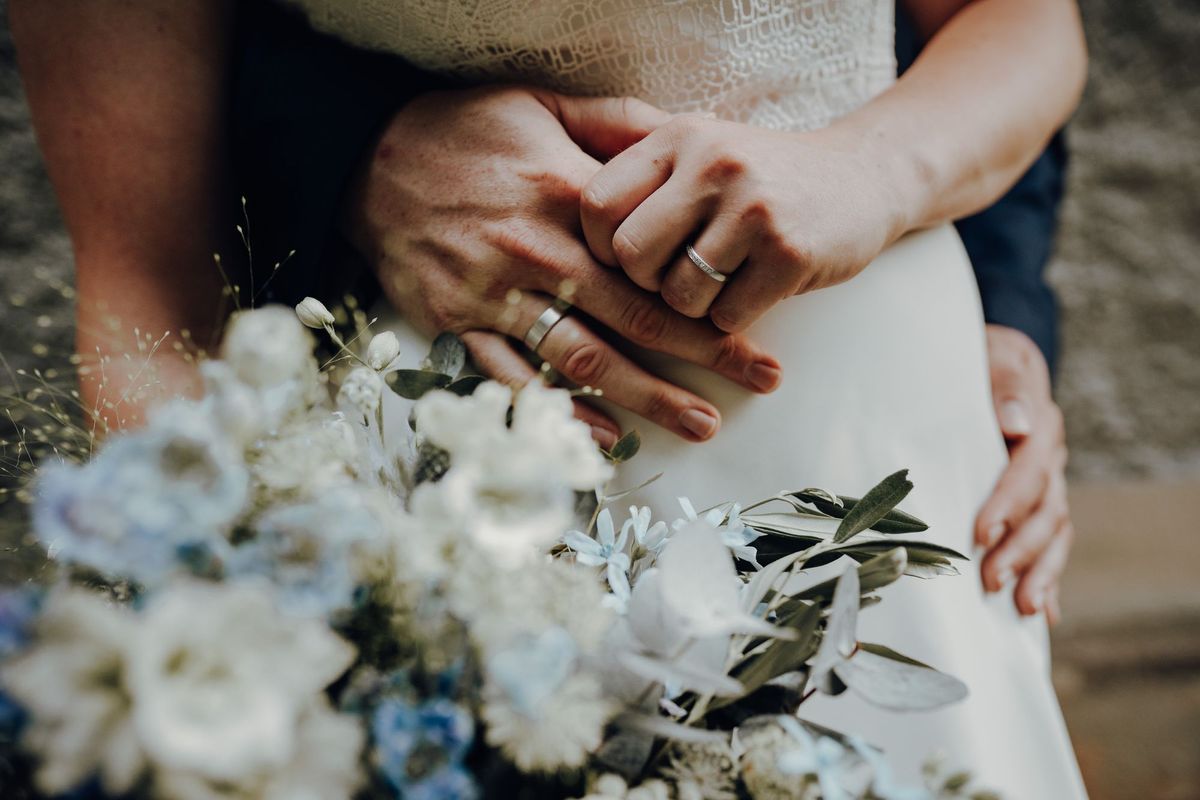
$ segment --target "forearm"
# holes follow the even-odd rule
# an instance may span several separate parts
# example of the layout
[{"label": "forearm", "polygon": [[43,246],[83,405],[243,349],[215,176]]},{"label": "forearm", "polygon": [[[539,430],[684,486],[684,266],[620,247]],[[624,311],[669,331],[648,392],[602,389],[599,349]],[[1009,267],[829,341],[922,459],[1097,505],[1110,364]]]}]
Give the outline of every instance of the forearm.
[{"label": "forearm", "polygon": [[[78,290],[78,345],[86,369],[82,386],[86,404],[114,424],[138,419],[137,408],[115,413],[104,405],[114,397],[133,397],[130,381],[154,380],[154,371],[130,366],[146,359],[145,340],[170,334],[150,361],[163,364],[157,372],[163,395],[189,389],[190,376],[174,346],[185,329],[204,344],[215,330],[223,282],[211,258],[220,247],[220,199],[224,191],[222,118],[224,4],[206,0],[121,3],[105,1],[13,0],[10,18],[35,129],[74,246]],[[99,387],[101,360],[109,386]]]},{"label": "forearm", "polygon": [[[861,136],[878,169],[887,177],[902,221],[898,233],[962,217],[989,205],[1014,183],[1070,115],[1079,99],[1085,76],[1086,54],[1077,8],[1071,0],[978,0],[967,4],[940,26],[912,68],[888,91],[833,126]],[[930,10],[922,7],[919,11],[929,23]]]}]

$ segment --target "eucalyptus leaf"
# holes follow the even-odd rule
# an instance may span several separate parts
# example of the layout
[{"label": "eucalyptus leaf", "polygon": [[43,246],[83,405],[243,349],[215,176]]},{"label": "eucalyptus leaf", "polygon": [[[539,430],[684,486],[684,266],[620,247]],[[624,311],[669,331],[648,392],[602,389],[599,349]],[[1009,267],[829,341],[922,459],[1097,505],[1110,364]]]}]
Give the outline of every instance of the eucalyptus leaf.
[{"label": "eucalyptus leaf", "polygon": [[833,537],[834,543],[841,543],[861,532],[870,528],[881,520],[905,498],[913,488],[912,482],[907,479],[908,470],[904,469],[888,476],[873,488],[848,510]]},{"label": "eucalyptus leaf", "polygon": [[446,388],[451,382],[450,376],[435,371],[403,369],[393,373],[395,377],[393,387],[396,393],[407,399],[414,400],[418,399],[430,391]]},{"label": "eucalyptus leaf", "polygon": [[871,652],[860,648],[852,657],[842,660],[833,667],[834,673],[854,692],[877,706],[898,711],[930,710],[960,701],[967,696],[967,687],[959,680],[930,668],[916,666]]},{"label": "eucalyptus leaf", "polygon": [[479,386],[487,380],[483,376],[469,375],[453,381],[445,389],[459,396],[470,396]]},{"label": "eucalyptus leaf", "polygon": [[626,462],[634,457],[640,449],[641,445],[641,438],[637,430],[631,430],[619,439],[608,453],[609,458],[616,463]]},{"label": "eucalyptus leaf", "polygon": [[443,332],[436,337],[432,345],[430,352],[422,364],[423,369],[437,372],[447,376],[452,379],[456,378],[465,366],[467,352],[464,343],[457,335],[447,332]]},{"label": "eucalyptus leaf", "polygon": [[838,687],[834,678],[838,666],[855,653],[857,620],[860,603],[860,588],[857,568],[847,567],[840,577],[835,588],[824,635],[812,663],[810,680],[819,690],[828,694],[835,694]]}]

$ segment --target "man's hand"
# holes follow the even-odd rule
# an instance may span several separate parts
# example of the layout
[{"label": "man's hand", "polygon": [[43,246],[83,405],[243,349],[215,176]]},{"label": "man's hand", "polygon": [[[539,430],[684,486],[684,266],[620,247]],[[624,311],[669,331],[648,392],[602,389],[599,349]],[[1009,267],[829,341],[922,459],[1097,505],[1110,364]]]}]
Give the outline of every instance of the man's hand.
[{"label": "man's hand", "polygon": [[976,519],[976,542],[988,550],[980,569],[986,590],[997,592],[1016,579],[1014,599],[1021,614],[1032,615],[1044,610],[1052,624],[1059,620],[1058,581],[1065,565],[1074,535],[1069,513],[1064,472],[1067,459],[1062,413],[1052,399],[1048,367],[1039,349],[1024,333],[1004,326],[987,325],[987,338],[994,406],[1010,452],[1011,461]]},{"label": "man's hand", "polygon": [[[686,318],[618,273],[597,263],[584,243],[579,218],[580,191],[607,159],[671,118],[669,114],[630,98],[574,98],[520,86],[424,94],[396,114],[366,162],[348,199],[344,222],[352,241],[375,269],[388,298],[407,319],[428,335],[447,330],[461,335],[477,365],[491,376],[518,385],[536,375],[516,344],[557,296],[567,296],[575,307],[546,337],[537,354],[571,382],[601,390],[607,399],[696,442],[710,438],[719,426],[719,412],[709,402],[638,367],[603,333],[606,328],[625,341],[702,365],[754,391],[772,391],[780,380],[780,365],[745,337],[723,333],[708,322]],[[581,403],[578,412],[592,426],[601,445],[610,446],[618,435],[614,421]]]}]

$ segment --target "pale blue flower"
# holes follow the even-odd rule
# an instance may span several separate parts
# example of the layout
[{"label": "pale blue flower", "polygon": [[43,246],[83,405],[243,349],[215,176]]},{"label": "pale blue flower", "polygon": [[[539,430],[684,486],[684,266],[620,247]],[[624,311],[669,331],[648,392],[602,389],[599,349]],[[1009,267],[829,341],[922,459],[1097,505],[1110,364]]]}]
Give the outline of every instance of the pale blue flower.
[{"label": "pale blue flower", "polygon": [[628,601],[631,591],[628,575],[630,558],[626,550],[631,528],[624,525],[618,538],[610,511],[606,507],[597,516],[597,535],[595,539],[580,531],[569,531],[562,539],[575,552],[577,561],[588,566],[605,566],[607,582],[621,607]]},{"label": "pale blue flower", "polygon": [[381,535],[381,523],[357,493],[348,489],[327,491],[311,502],[283,507],[270,512],[257,523],[255,539],[236,548],[229,560],[228,574],[235,577],[254,575],[268,576],[277,588],[281,604],[291,613],[308,616],[322,616],[351,607],[359,583],[353,569],[353,549],[355,545]]},{"label": "pale blue flower", "polygon": [[776,766],[781,773],[789,775],[811,775],[817,778],[821,791],[822,800],[852,800],[852,794],[846,788],[848,772],[855,767],[853,761],[848,758],[846,749],[832,738],[823,736],[818,739],[814,738],[796,718],[784,715],[777,718],[778,725],[795,740],[797,746],[780,755]]},{"label": "pale blue flower", "polygon": [[479,789],[462,763],[475,737],[473,717],[464,709],[445,698],[432,699],[417,706],[396,698],[387,698],[377,706],[371,718],[375,765],[404,800],[471,800],[479,796]]},{"label": "pale blue flower", "polygon": [[637,544],[647,550],[656,554],[661,551],[669,539],[670,530],[664,521],[659,521],[651,525],[651,508],[630,506],[630,516],[623,525],[622,534],[626,535],[627,531],[631,531]]},{"label": "pale blue flower", "polygon": [[907,786],[901,785],[895,781],[890,765],[881,752],[867,744],[859,738],[851,736],[846,738],[851,746],[871,767],[873,776],[871,787],[873,794],[882,800],[933,800],[931,793],[923,787]]},{"label": "pale blue flower", "polygon": [[249,499],[249,477],[240,452],[198,404],[182,402],[163,407],[144,430],[113,437],[93,460],[83,467],[60,464],[46,468],[40,477],[33,512],[34,532],[52,555],[67,562],[81,564],[111,576],[129,577],[145,584],[154,584],[176,568],[181,549],[222,551],[226,544],[224,536],[242,513]]}]

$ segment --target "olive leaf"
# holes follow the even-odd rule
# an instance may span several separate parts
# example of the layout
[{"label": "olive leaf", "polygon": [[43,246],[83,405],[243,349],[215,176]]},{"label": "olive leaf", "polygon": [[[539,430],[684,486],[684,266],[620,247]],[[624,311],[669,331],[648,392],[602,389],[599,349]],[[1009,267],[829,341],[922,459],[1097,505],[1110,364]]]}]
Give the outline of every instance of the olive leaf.
[{"label": "olive leaf", "polygon": [[881,520],[905,498],[913,488],[912,482],[907,479],[908,470],[904,469],[888,476],[848,509],[833,537],[834,543],[841,543],[861,532],[870,528]]},{"label": "olive leaf", "polygon": [[[778,640],[763,653],[746,659],[731,675],[744,686],[743,695],[748,695],[778,676],[802,669],[807,661],[814,655],[818,646],[818,629],[823,611],[819,604],[799,603],[779,619],[778,625],[795,630],[795,638],[790,640]],[[738,698],[717,698],[708,707],[714,710],[734,701]],[[753,651],[755,643],[750,644]]]},{"label": "olive leaf", "polygon": [[399,396],[412,400],[417,400],[430,391],[447,387],[451,382],[450,376],[442,373],[426,370],[401,369],[393,373],[394,377],[393,389]]},{"label": "olive leaf", "polygon": [[[858,574],[860,585],[860,593],[866,593],[890,584],[899,579],[905,572],[908,560],[906,551],[898,546],[860,563],[858,567]],[[827,600],[832,597],[839,579],[834,578],[817,584],[796,595],[793,600]]]},{"label": "olive leaf", "polygon": [[453,333],[443,332],[436,337],[427,356],[422,363],[422,369],[440,373],[453,379],[459,375],[465,365],[466,359],[466,350],[465,346],[459,337]]}]

